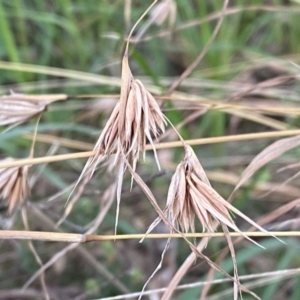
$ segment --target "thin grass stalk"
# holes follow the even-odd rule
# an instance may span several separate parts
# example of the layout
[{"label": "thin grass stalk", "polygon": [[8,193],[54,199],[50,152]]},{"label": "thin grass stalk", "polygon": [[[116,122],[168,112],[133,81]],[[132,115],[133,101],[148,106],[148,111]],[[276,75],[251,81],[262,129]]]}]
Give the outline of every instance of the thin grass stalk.
[{"label": "thin grass stalk", "polygon": [[[155,239],[178,238],[202,238],[206,237],[213,238],[225,237],[225,234],[222,232],[208,233],[173,233],[151,234],[135,234],[113,235],[105,235],[83,234],[66,233],[58,232],[27,231],[4,230],[0,230],[0,240],[10,239],[13,240],[24,240],[47,241],[57,242],[74,243],[83,243],[101,241],[117,240],[148,239]],[[244,232],[229,232],[229,236],[234,237],[239,237],[243,236],[252,237],[270,237],[271,234],[277,237],[296,237],[300,236],[300,231],[270,231],[267,233],[263,232],[249,231]]]},{"label": "thin grass stalk", "polygon": [[[43,267],[43,263],[35,248],[35,247],[32,242],[32,240],[27,240],[28,246],[34,257],[36,261],[39,265],[41,267]],[[44,297],[46,300],[50,300],[50,296],[49,295],[47,286],[45,280],[45,274],[43,271],[40,276],[40,280],[44,295]],[[27,214],[27,206],[25,205],[26,206],[22,207],[21,213],[24,226],[27,231],[29,231],[30,230],[29,225]]]},{"label": "thin grass stalk", "polygon": [[[270,281],[275,280],[278,278],[282,279],[285,278],[290,278],[296,276],[300,273],[300,268],[296,269],[292,269],[282,270],[270,272],[259,273],[248,275],[243,275],[239,277],[241,281],[256,279],[261,278],[266,278],[270,280]],[[178,285],[174,290],[181,290],[210,285],[215,284],[222,284],[231,281],[227,277],[222,279],[218,279],[207,281],[195,282],[186,284]],[[131,299],[140,295],[140,292],[128,294],[102,298],[96,299],[94,300],[118,300]],[[143,296],[150,295],[165,292],[167,289],[167,287],[164,288],[154,289],[143,292]]]},{"label": "thin grass stalk", "polygon": [[[106,269],[104,265],[99,262],[86,248],[81,245],[72,244],[67,246],[55,255],[57,259],[64,256],[68,254],[69,251],[75,250],[82,258],[84,260],[101,276],[111,283],[118,290],[124,293],[128,293],[129,291],[126,286],[107,269]],[[39,209],[35,206],[31,206],[31,213],[46,226],[50,228],[55,232],[62,232],[51,219],[47,216]],[[48,268],[54,264],[58,260],[53,259],[44,264],[43,270],[40,268],[37,272],[39,274],[34,274],[31,279],[29,279],[25,285],[25,287],[30,285],[30,283]],[[109,204],[108,203],[102,211],[103,214],[105,214],[109,208]]]},{"label": "thin grass stalk", "polygon": [[[75,242],[63,248],[63,249],[58,252],[48,261],[30,277],[24,285],[23,290],[27,289],[32,283],[36,279],[44,272],[56,262],[60,258],[66,255],[68,252],[76,249],[83,257],[87,261],[105,278],[109,281],[111,281],[114,286],[121,291],[127,293],[129,292],[125,285],[120,282],[119,279],[112,275],[103,265],[98,263],[98,262],[89,251],[80,246],[80,242]],[[112,204],[114,199],[113,195],[112,190],[115,190],[115,186],[113,183],[104,193],[102,197],[105,203],[102,207],[97,216],[89,227],[85,234],[91,234],[96,231],[101,224]],[[57,229],[57,227],[48,217],[43,214],[40,210],[33,206],[33,211],[37,217],[45,223],[52,228]]]},{"label": "thin grass stalk", "polygon": [[[185,140],[186,145],[199,145],[219,143],[228,142],[236,142],[240,141],[260,139],[282,137],[287,136],[300,135],[300,130],[286,130],[282,131],[272,131],[268,132],[254,133],[235,135],[216,137],[199,139]],[[54,162],[73,159],[82,158],[87,158],[95,155],[97,153],[93,151],[88,151],[86,152],[82,152],[51,156],[47,157],[42,157],[30,159],[21,159],[13,162],[1,163],[0,168],[5,168],[18,166],[31,165],[37,164]],[[154,144],[155,149],[162,149],[173,148],[182,146],[182,141],[176,141],[174,142],[169,142]],[[144,150],[152,150],[152,145],[147,144]]]},{"label": "thin grass stalk", "polygon": [[[285,214],[300,204],[300,199],[296,199],[296,200],[282,206],[263,217],[258,220],[257,223],[261,226],[263,226],[270,223],[279,217]],[[228,247],[225,247],[218,256],[217,263],[221,265],[221,263],[228,253],[229,250]],[[202,290],[200,300],[205,300],[207,297],[208,292],[210,288],[210,285],[206,285]],[[207,281],[209,281],[213,279],[215,271],[211,268],[206,277]],[[241,237],[236,238],[233,243],[236,244],[240,242],[243,238],[243,237],[239,236]],[[250,226],[252,227],[249,227],[248,231],[255,230],[255,226]]]},{"label": "thin grass stalk", "polygon": [[15,63],[3,61],[0,61],[0,69],[5,70],[34,73],[39,74],[43,74],[53,76],[68,78],[76,79],[91,82],[100,84],[104,84],[112,86],[120,86],[121,82],[119,78],[115,77],[103,76],[96,74],[72,70],[68,70],[61,68],[57,68],[45,66],[40,66],[31,64]]},{"label": "thin grass stalk", "polygon": [[172,93],[192,72],[198,65],[204,57],[205,56],[216,37],[221,27],[225,14],[225,12],[229,2],[229,0],[224,0],[223,5],[220,16],[213,32],[209,40],[201,52],[198,56],[192,63],[181,75],[176,81],[175,80],[169,89],[168,88],[167,94],[172,94]]},{"label": "thin grass stalk", "polygon": [[[171,101],[182,101],[194,103],[205,106],[209,109],[228,110],[226,109],[243,110],[256,112],[258,111],[278,115],[299,115],[300,111],[299,107],[286,106],[278,107],[263,106],[261,107],[254,107],[236,103],[220,103],[219,101],[211,100],[196,96],[183,93],[176,93],[175,91],[173,95],[167,96],[156,96],[154,97],[160,100],[165,101],[173,100]],[[52,102],[61,101],[76,100],[99,98],[118,98],[121,96],[118,94],[81,94],[77,95],[57,94],[40,94],[38,95],[23,95],[23,99],[30,101],[39,101],[41,98],[46,101]]]},{"label": "thin grass stalk", "polygon": [[159,0],[154,0],[152,3],[145,11],[141,16],[136,22],[132,28],[128,36],[128,38],[126,44],[125,51],[125,55],[128,55],[128,50],[131,37],[135,29],[140,22],[154,6],[157,2]]},{"label": "thin grass stalk", "polygon": [[131,0],[125,0],[124,3],[124,18],[125,28],[128,29],[130,25],[131,17],[131,9],[132,11],[131,7],[132,5]]},{"label": "thin grass stalk", "polygon": [[[221,12],[213,13],[203,18],[190,21],[176,27],[172,31],[174,33],[193,27],[209,22],[219,19],[223,15],[228,16],[247,11],[254,11],[275,12],[273,13],[279,12],[283,13],[281,12],[299,13],[300,9],[299,6],[293,5],[295,6],[285,6],[263,5],[254,5],[252,6],[241,7],[237,8],[235,7],[226,9],[225,13]],[[155,38],[159,38],[164,37],[169,35],[170,30],[162,30],[161,32],[151,35],[145,37],[140,39],[139,42],[144,42],[149,41]],[[136,42],[134,38],[130,41],[133,43]]]}]

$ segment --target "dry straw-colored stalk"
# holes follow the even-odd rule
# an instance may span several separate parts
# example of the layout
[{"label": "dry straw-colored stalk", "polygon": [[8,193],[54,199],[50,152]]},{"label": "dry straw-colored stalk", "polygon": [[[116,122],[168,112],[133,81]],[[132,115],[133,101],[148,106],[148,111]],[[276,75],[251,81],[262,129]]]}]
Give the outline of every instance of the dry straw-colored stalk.
[{"label": "dry straw-colored stalk", "polygon": [[[168,233],[147,234],[146,237],[144,233],[138,234],[110,235],[79,234],[71,233],[53,232],[31,231],[2,230],[1,230],[0,231],[0,239],[21,240],[51,241],[54,242],[77,243],[97,242],[112,240],[116,240],[149,239],[184,238],[205,238],[203,237],[217,238],[224,237],[225,233],[221,232],[207,233],[188,233],[184,234],[176,233]],[[230,237],[241,237],[245,236],[252,237],[267,237],[271,235],[278,237],[300,237],[300,231],[271,231],[267,233],[254,231],[250,231],[246,232],[229,232]]]},{"label": "dry straw-colored stalk", "polygon": [[[236,7],[232,7],[228,8],[224,11],[215,12],[202,18],[198,18],[194,20],[187,22],[178,26],[173,29],[173,32],[180,32],[180,31],[216,20],[223,16],[228,16],[236,14],[241,12],[248,11],[254,11],[277,12],[289,12],[298,13],[300,10],[299,6],[285,6],[263,5],[252,5],[254,6]],[[157,38],[162,38],[169,35],[170,30],[167,29],[154,34],[149,35],[141,39],[140,42],[150,41]],[[131,42],[136,43],[135,39],[131,39]],[[260,60],[266,60],[264,58]],[[276,58],[272,58],[273,61]],[[215,70],[212,71],[215,72]],[[0,66],[1,68],[1,63]]]},{"label": "dry straw-colored stalk", "polygon": [[[295,106],[287,105],[275,106],[277,107],[262,105],[256,106],[250,105],[246,103],[241,104],[237,103],[226,103],[208,99],[199,96],[187,94],[182,92],[173,92],[173,94],[169,96],[156,96],[157,100],[166,101],[172,100],[173,101],[193,103],[206,108],[210,109],[214,109],[226,111],[231,110],[242,110],[254,112],[261,112],[265,114],[276,115],[299,115],[300,111],[299,107]],[[83,99],[102,98],[120,98],[120,94],[81,94],[77,95],[57,94],[51,94],[29,95],[22,94],[22,98],[27,101],[35,102],[43,100],[51,102],[58,101],[62,101],[70,99],[75,99],[79,100]],[[153,87],[149,87],[151,88],[147,90],[153,90]],[[188,107],[193,110],[196,108]],[[187,111],[188,108],[184,107]],[[4,98],[8,96],[3,96]]]},{"label": "dry straw-colored stalk", "polygon": [[167,95],[170,95],[184,80],[186,78],[191,74],[193,70],[197,67],[208,51],[213,42],[217,35],[221,27],[224,17],[229,1],[230,0],[224,0],[221,12],[221,15],[208,42],[206,44],[199,55],[197,57],[181,75],[178,79],[174,81],[167,91]]},{"label": "dry straw-colored stalk", "polygon": [[[276,271],[270,272],[258,273],[247,275],[240,276],[240,280],[247,281],[252,280],[250,283],[255,283],[253,287],[257,287],[259,283],[259,286],[262,286],[262,284],[267,284],[273,281],[281,280],[294,277],[299,276],[300,268],[294,269],[287,269]],[[197,287],[204,287],[209,285],[218,284],[222,284],[226,282],[230,282],[230,279],[226,278],[221,279],[207,280],[203,281],[184,284],[178,285],[174,290],[180,290],[189,289]],[[101,298],[101,300],[117,300],[134,299],[134,297],[139,297],[141,293],[139,292],[131,292],[133,293],[124,294],[120,295]],[[143,297],[148,295],[150,299],[152,295],[156,295],[163,292],[167,291],[169,287],[162,287],[164,288],[151,289],[143,292]],[[260,278],[259,282],[258,282],[253,280]],[[250,284],[246,283],[247,286],[249,287]]]},{"label": "dry straw-colored stalk", "polygon": [[[300,130],[299,129],[295,130],[291,130],[273,131],[254,133],[242,134],[217,137],[202,138],[200,139],[185,140],[185,143],[189,145],[200,145],[218,143],[231,142],[235,142],[249,140],[271,138],[276,138],[280,137],[298,135],[300,134]],[[0,169],[9,167],[29,165],[54,162],[80,158],[85,158],[90,157],[95,155],[97,153],[94,151],[88,151],[86,152],[82,152],[51,156],[47,157],[43,157],[22,159],[18,160],[14,162],[0,163]],[[159,143],[155,144],[155,149],[164,149],[178,147],[182,147],[182,141],[176,141],[172,142]],[[42,138],[41,140],[45,142],[48,140],[49,143],[53,143],[54,139],[49,137],[49,139]],[[152,145],[146,145],[145,149],[146,151],[152,149]],[[72,143],[68,141],[66,146],[70,147]],[[65,144],[63,139],[61,144]],[[85,146],[81,145],[80,147],[84,148]],[[76,145],[76,141],[74,147],[74,149]],[[83,144],[89,147],[89,145]]]},{"label": "dry straw-colored stalk", "polygon": [[[8,204],[8,211],[10,215],[16,208],[18,206],[23,203],[27,196],[29,192],[28,177],[28,172],[29,166],[22,166],[20,167],[12,167],[8,168],[0,169],[0,195]],[[4,162],[11,162],[16,160],[11,158],[7,158],[1,161]]]}]

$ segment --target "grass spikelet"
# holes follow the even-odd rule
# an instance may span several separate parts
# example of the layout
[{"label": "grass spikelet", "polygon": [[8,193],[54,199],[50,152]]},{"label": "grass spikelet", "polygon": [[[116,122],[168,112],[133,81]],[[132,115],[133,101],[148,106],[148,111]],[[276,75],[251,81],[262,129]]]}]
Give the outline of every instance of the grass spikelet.
[{"label": "grass spikelet", "polygon": [[[234,272],[234,299],[238,299],[238,292],[241,291],[241,285],[239,281],[234,249],[228,228],[233,230],[242,234],[240,230],[235,224],[230,214],[232,212],[238,215],[260,230],[266,232],[265,230],[241,212],[235,208],[218,194],[211,186],[209,181],[198,159],[190,146],[185,145],[185,155],[184,159],[178,166],[174,175],[173,175],[169,189],[165,213],[167,217],[174,226],[179,226],[184,233],[190,231],[195,232],[195,215],[199,220],[204,231],[215,232],[215,221],[221,226],[225,234],[233,262]],[[260,245],[248,237],[243,236],[260,247]]]},{"label": "grass spikelet", "polygon": [[[125,160],[128,161],[135,172],[140,153],[145,160],[145,148],[147,139],[151,143],[159,170],[160,168],[159,163],[154,145],[153,138],[157,138],[165,129],[166,122],[162,113],[154,97],[147,91],[142,82],[134,78],[129,67],[128,56],[124,54],[122,65],[122,82],[120,100],[116,105],[101,134],[94,148],[96,155],[90,158],[86,164],[79,179],[80,180],[86,175],[91,177],[98,164],[105,155],[115,154],[113,165],[118,167],[118,183],[117,200],[119,205],[120,201],[123,175],[126,170]],[[117,219],[119,210],[117,209]]]},{"label": "grass spikelet", "polygon": [[[196,215],[202,225],[203,231],[214,232],[214,226],[213,221],[217,221],[218,224],[225,225],[233,230],[242,233],[235,224],[230,215],[230,212],[237,214],[259,230],[265,232],[265,230],[241,212],[235,208],[218,194],[211,186],[201,165],[195,154],[190,146],[185,145],[185,158],[178,166],[175,173],[172,178],[168,194],[166,212],[170,221],[174,224],[178,224],[183,231],[187,232],[191,229],[193,233],[195,229],[194,220]],[[252,242],[257,243],[252,240]]]},{"label": "grass spikelet", "polygon": [[154,24],[161,25],[168,17],[169,19],[169,24],[170,28],[175,22],[176,14],[176,2],[173,0],[163,0],[155,6],[150,15],[150,20],[154,19],[153,20]]},{"label": "grass spikelet", "polygon": [[[25,200],[29,192],[28,179],[28,172],[29,166],[24,166],[22,167],[13,167],[4,169],[0,169],[0,197],[7,201],[8,205],[8,211],[11,215],[18,205],[22,204]],[[11,158],[7,158],[2,161],[5,162],[9,162],[15,160]]]},{"label": "grass spikelet", "polygon": [[49,101],[44,100],[42,96],[40,100],[34,99],[36,100],[31,100],[28,96],[21,94],[17,94],[12,92],[11,95],[5,96],[0,97],[0,125],[3,126],[3,125],[18,124],[22,123],[44,111],[49,103]]},{"label": "grass spikelet", "polygon": [[162,113],[155,99],[145,88],[141,81],[133,78],[129,67],[127,54],[123,57],[122,70],[122,77],[121,96],[105,126],[94,148],[96,155],[89,159],[84,170],[88,172],[91,177],[99,161],[100,157],[116,153],[114,165],[116,165],[125,158],[130,162],[134,171],[141,152],[145,158],[145,152],[146,138],[152,144],[158,166],[160,169],[155,150],[153,139],[158,137],[160,133],[164,132],[166,122]]},{"label": "grass spikelet", "polygon": [[[145,158],[145,151],[146,139],[148,139],[152,146],[154,152],[156,156],[155,148],[153,142],[153,135],[156,139],[165,129],[165,121],[162,113],[154,97],[147,91],[142,82],[134,78],[129,67],[127,54],[123,57],[122,80],[122,86],[120,102],[120,111],[118,123],[118,139],[117,160],[121,159],[122,153],[123,153],[132,166],[134,170],[140,154],[141,152]],[[156,157],[156,162],[159,168],[159,163]]]},{"label": "grass spikelet", "polygon": [[134,43],[138,43],[142,37],[153,23],[157,25],[160,26],[168,19],[168,26],[170,31],[175,22],[177,9],[177,5],[175,1],[173,0],[163,0],[158,3],[153,9],[150,13],[150,16],[146,23],[142,26],[137,34],[134,39]]},{"label": "grass spikelet", "polygon": [[88,160],[74,188],[78,185],[79,181],[86,176],[91,177],[100,160],[102,160],[104,155],[116,154],[113,166],[118,166],[117,183],[117,207],[116,220],[118,220],[119,208],[122,187],[123,175],[127,168],[127,164],[131,165],[134,173],[141,152],[145,159],[145,154],[146,138],[152,145],[158,167],[160,169],[152,137],[158,138],[159,133],[164,132],[166,122],[160,109],[153,96],[147,91],[142,83],[134,78],[129,67],[128,54],[129,40],[135,28],[152,7],[156,4],[157,0],[155,0],[142,15],[135,24],[131,30],[126,44],[125,51],[122,61],[121,83],[120,100],[116,105],[94,148],[95,155]]}]

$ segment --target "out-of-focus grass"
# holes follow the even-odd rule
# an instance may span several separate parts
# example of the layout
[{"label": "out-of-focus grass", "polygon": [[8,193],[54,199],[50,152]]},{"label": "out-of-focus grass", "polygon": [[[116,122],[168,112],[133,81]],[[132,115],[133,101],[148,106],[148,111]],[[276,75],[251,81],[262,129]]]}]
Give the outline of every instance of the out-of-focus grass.
[{"label": "out-of-focus grass", "polygon": [[[93,1],[71,0],[39,1],[0,0],[0,60],[81,71],[116,77],[120,77],[120,61],[126,34],[123,17],[124,1]],[[278,11],[265,11],[266,4],[264,0],[249,1],[237,0],[229,9],[248,6],[261,6],[261,9],[243,10],[225,17],[221,30],[204,59],[192,74],[193,87],[182,84],[181,88],[184,92],[205,97],[209,99],[223,101],[230,93],[225,89],[219,88],[218,82],[230,82],[255,65],[286,61],[300,62],[299,18],[300,6],[286,1],[268,1],[268,7],[278,8]],[[152,39],[131,47],[130,66],[137,77],[142,76],[163,92],[169,87],[162,79],[180,75],[199,54],[209,39],[216,24],[216,20],[176,31],[167,37]],[[153,269],[154,261],[149,265],[139,264],[147,253],[148,247],[131,242],[106,243],[89,247],[91,254],[104,264],[112,274],[123,274],[118,278],[132,291],[139,289],[145,280],[144,270]],[[0,89],[7,93],[13,84],[15,93],[27,87],[26,93],[38,93],[99,94],[120,92],[118,85],[93,84],[83,85],[71,83],[71,78],[28,72],[1,70]],[[54,135],[94,142],[110,112],[101,108],[94,118],[74,123],[85,112],[91,110],[90,102],[81,110],[57,110],[51,109],[43,115],[38,132],[50,132]],[[82,161],[50,165],[44,169],[32,195],[32,201],[55,221],[62,215],[66,197],[62,197],[51,204],[42,201],[78,178]],[[204,166],[210,160],[209,169],[240,173],[248,161],[234,164],[234,156],[252,157],[265,147],[265,143],[258,142],[246,143],[209,145],[195,148]],[[81,258],[80,267],[74,272],[75,253],[61,262],[63,272],[57,266],[47,274],[46,281],[54,281],[54,286],[65,287],[78,285],[80,292],[93,290],[100,275]],[[24,242],[14,246],[4,242],[3,253],[15,252],[22,267],[21,273],[10,259],[6,260],[0,272],[0,289],[19,288],[37,268]],[[142,194],[135,190],[122,201],[119,232],[143,232],[155,216]],[[97,207],[102,205],[100,196],[110,178],[102,175],[92,179],[78,205],[74,209],[63,229],[70,230],[87,224],[94,218]],[[234,121],[229,115],[219,111],[211,111],[180,130],[184,138],[189,139],[207,136],[219,136],[227,134],[231,129],[230,124]],[[177,0],[177,16],[174,28],[186,23],[206,17],[221,9],[223,1],[215,0]],[[1,157],[9,156],[22,157],[28,155],[30,143],[20,137],[23,133],[32,132],[35,122],[20,126],[0,136]],[[236,206],[254,218],[270,210],[264,203],[257,205],[248,199],[257,182],[268,181],[273,175],[272,170],[266,168],[258,174],[237,198]],[[295,243],[287,246],[268,240],[262,242],[275,256],[267,261],[272,269],[289,268],[296,256]],[[243,251],[242,246],[237,247],[237,260],[242,274],[253,271],[252,261],[264,259],[266,252],[244,243],[247,249]],[[167,171],[164,179],[149,183],[163,208],[171,172]],[[149,3],[132,0],[131,20],[133,25]],[[241,119],[236,130],[240,132],[260,131],[267,128]],[[100,289],[93,296],[119,294],[109,280],[104,279]],[[271,283],[267,287],[259,288],[258,293],[265,299],[272,299],[278,290],[278,284]],[[167,112],[168,117],[176,124],[191,113],[181,109]],[[113,208],[107,216],[102,227],[104,232],[112,232],[115,214]],[[47,248],[40,244],[39,250],[45,262],[57,251],[54,246]],[[182,262],[190,250],[180,243],[177,262]],[[167,159],[181,160],[183,152],[179,150],[166,152]],[[184,292],[178,299],[192,299],[199,294],[199,289]],[[228,186],[213,183],[224,198],[231,193]],[[292,300],[298,299],[300,288],[297,280],[290,291]],[[45,155],[50,148],[37,142],[36,151],[37,156]],[[168,28],[164,23],[161,27],[153,25],[146,34],[153,35]],[[211,249],[210,255],[221,248],[220,242],[211,240],[207,250]],[[204,278],[202,272],[193,267],[193,273],[187,279]],[[300,121],[296,118],[288,117],[279,120],[298,126]],[[222,266],[229,272],[232,266],[229,258]],[[205,80],[216,84],[206,89],[201,84]],[[36,228],[50,229],[41,221],[37,221]],[[233,157],[224,165],[217,162],[224,157]],[[151,165],[142,168],[142,175],[147,176],[147,170],[153,170]],[[293,153],[283,159],[297,160],[297,153]],[[168,102],[162,108],[174,108],[176,103]],[[55,88],[50,87],[53,79],[60,81]],[[57,274],[63,277],[63,284],[56,281]],[[13,282],[5,279],[9,275],[17,279]],[[58,153],[65,153],[68,149],[60,147]],[[70,108],[78,102],[69,101]],[[23,226],[16,220],[15,227]],[[220,291],[219,287],[214,287],[213,292]],[[42,89],[37,83],[44,83]],[[288,96],[281,101],[289,101]]]},{"label": "out-of-focus grass", "polygon": [[[297,254],[299,250],[299,246],[296,241],[290,240],[285,240],[286,244],[278,244],[276,241],[268,240],[259,243],[269,251],[269,256],[280,256],[278,263],[278,270],[284,270],[289,268],[293,268],[295,259],[297,260]],[[265,267],[264,262],[266,265],[271,262],[266,257],[265,261],[261,260],[261,255],[264,256],[264,249],[250,245],[247,249],[240,250],[236,257],[241,276],[248,274],[250,264],[251,273],[259,273]],[[278,287],[278,282],[270,283],[258,285],[256,292],[260,295],[262,299],[276,299],[275,295],[274,295]],[[201,289],[200,287],[188,289],[175,299],[177,300],[190,299],[195,299]],[[224,261],[221,265],[223,270],[228,272],[232,271],[232,262],[230,258]],[[222,290],[218,299],[228,299],[231,294],[225,294],[228,290],[224,289]],[[291,251],[287,252],[285,248],[286,246],[290,247]],[[221,279],[222,275],[217,275],[214,279]],[[249,280],[244,283],[247,284],[252,283]],[[229,291],[231,288],[229,283],[227,287]],[[205,280],[205,277],[198,280]],[[222,297],[221,295],[223,291],[224,295]]]}]

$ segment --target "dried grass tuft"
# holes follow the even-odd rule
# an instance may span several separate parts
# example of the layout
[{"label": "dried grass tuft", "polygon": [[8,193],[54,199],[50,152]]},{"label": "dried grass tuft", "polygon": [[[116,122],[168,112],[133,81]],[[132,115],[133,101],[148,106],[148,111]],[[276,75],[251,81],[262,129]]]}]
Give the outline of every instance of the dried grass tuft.
[{"label": "dried grass tuft", "polygon": [[[24,166],[20,167],[15,167],[0,169],[0,197],[7,201],[9,214],[12,214],[17,207],[24,202],[26,198],[29,193],[28,176],[28,172],[29,166]],[[5,162],[11,162],[15,160],[11,158],[7,158],[2,161]]]}]

